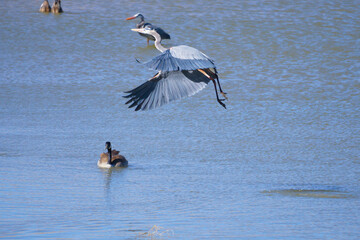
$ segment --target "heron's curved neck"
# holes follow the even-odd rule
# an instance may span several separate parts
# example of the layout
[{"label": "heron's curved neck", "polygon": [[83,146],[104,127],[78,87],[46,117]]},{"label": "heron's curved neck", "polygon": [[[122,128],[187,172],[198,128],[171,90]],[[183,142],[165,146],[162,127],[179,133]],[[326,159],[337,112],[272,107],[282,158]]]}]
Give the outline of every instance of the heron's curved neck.
[{"label": "heron's curved neck", "polygon": [[137,23],[137,28],[142,28],[144,26],[145,22],[143,17],[141,17],[141,18],[138,24]]},{"label": "heron's curved neck", "polygon": [[144,16],[141,14],[139,14],[138,17],[140,18],[140,22],[144,22]]},{"label": "heron's curved neck", "polygon": [[158,33],[154,33],[154,35],[153,35],[155,39],[155,43],[154,43],[156,48],[161,52],[163,52],[167,50],[167,48],[163,47],[161,44],[161,37]]},{"label": "heron's curved neck", "polygon": [[111,164],[112,155],[111,148],[109,148],[108,151],[108,162],[106,163]]}]

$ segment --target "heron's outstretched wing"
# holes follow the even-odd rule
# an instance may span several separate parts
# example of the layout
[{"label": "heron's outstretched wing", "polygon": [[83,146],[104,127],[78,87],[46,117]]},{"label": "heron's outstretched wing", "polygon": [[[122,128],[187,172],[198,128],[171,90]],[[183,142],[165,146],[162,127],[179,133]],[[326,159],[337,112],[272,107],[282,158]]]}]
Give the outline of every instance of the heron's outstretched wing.
[{"label": "heron's outstretched wing", "polygon": [[127,92],[129,94],[124,98],[130,98],[125,104],[130,104],[129,108],[136,106],[135,111],[152,109],[163,105],[172,101],[186,97],[191,96],[203,89],[207,84],[211,80],[203,74],[196,70],[194,71],[186,71],[164,72],[160,72],[151,79],[134,89]]},{"label": "heron's outstretched wing", "polygon": [[165,51],[160,55],[145,63],[144,64],[151,69],[159,71],[172,71],[191,70],[211,68],[216,68],[213,60],[206,55],[200,51],[194,48],[184,45],[173,47]]}]

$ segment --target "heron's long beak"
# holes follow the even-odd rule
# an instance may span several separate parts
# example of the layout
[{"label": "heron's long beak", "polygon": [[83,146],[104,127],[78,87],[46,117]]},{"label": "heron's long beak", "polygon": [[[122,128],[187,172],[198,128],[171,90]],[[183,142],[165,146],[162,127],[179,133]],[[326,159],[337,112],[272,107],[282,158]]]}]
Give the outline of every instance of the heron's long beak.
[{"label": "heron's long beak", "polygon": [[136,18],[134,17],[133,15],[132,17],[126,18],[126,20],[131,20]]},{"label": "heron's long beak", "polygon": [[131,29],[131,31],[138,32],[143,32],[143,29]]}]

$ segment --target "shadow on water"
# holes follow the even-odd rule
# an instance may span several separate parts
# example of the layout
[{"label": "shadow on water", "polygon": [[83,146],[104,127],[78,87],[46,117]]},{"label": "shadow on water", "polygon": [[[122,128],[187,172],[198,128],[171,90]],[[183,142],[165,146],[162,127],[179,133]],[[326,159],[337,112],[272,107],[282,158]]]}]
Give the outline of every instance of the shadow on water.
[{"label": "shadow on water", "polygon": [[276,195],[280,195],[294,197],[298,197],[317,198],[340,199],[347,199],[356,197],[352,195],[347,192],[335,190],[325,189],[279,189],[277,190],[266,190],[261,192],[261,193],[266,194],[270,196]]}]

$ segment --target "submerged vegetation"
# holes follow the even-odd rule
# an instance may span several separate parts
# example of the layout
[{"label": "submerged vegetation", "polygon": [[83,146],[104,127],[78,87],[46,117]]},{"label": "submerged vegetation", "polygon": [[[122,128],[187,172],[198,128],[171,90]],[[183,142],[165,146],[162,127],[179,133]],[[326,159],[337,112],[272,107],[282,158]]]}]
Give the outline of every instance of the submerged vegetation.
[{"label": "submerged vegetation", "polygon": [[162,227],[155,225],[147,232],[141,233],[138,236],[138,238],[153,239],[157,239],[155,240],[168,238],[174,236],[174,234],[173,230],[165,229]]}]

